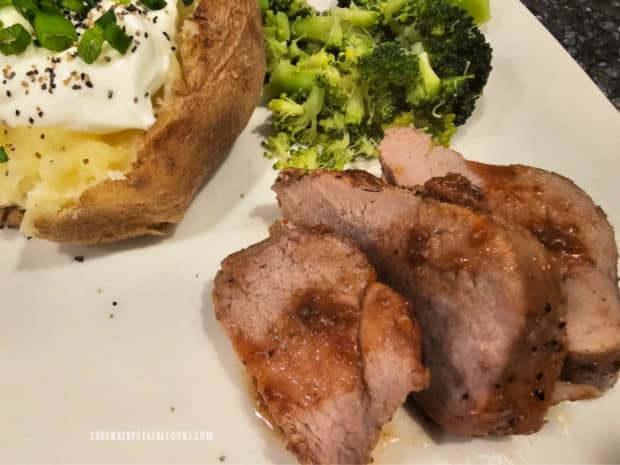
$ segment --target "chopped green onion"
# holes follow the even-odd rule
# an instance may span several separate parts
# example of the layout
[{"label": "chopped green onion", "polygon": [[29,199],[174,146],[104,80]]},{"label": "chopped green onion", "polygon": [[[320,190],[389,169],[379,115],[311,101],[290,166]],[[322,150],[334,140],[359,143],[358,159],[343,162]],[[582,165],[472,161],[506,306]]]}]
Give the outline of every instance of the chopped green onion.
[{"label": "chopped green onion", "polygon": [[9,159],[3,146],[0,146],[0,163],[5,163],[9,161]]},{"label": "chopped green onion", "polygon": [[190,6],[193,2],[193,0],[182,0],[184,6]]},{"label": "chopped green onion", "polygon": [[103,37],[111,46],[122,54],[125,54],[132,41],[132,37],[126,34],[116,23],[116,16],[112,8],[110,9],[97,20],[96,20],[95,24],[99,26],[103,29]]},{"label": "chopped green onion", "polygon": [[40,0],[39,3],[39,9],[44,12],[53,14],[57,15],[61,15],[62,13],[61,7],[57,4],[55,0]]},{"label": "chopped green onion", "polygon": [[6,28],[0,29],[0,52],[5,55],[16,55],[22,53],[28,46],[31,42],[31,36],[25,28],[20,24],[15,24]]},{"label": "chopped green onion", "polygon": [[37,4],[32,0],[13,0],[13,5],[22,16],[30,22],[32,22],[36,15],[38,8]]},{"label": "chopped green onion", "polygon": [[72,22],[63,16],[46,13],[42,12],[38,12],[35,17],[34,22],[34,28],[41,46],[47,49],[58,52],[63,51],[71,47],[77,39],[76,31]]},{"label": "chopped green onion", "polygon": [[105,13],[98,19],[94,22],[100,26],[104,29],[110,24],[112,24],[116,23],[116,17],[114,11],[111,9]]},{"label": "chopped green onion", "polygon": [[87,63],[91,64],[98,58],[101,53],[104,40],[104,29],[99,25],[95,24],[94,26],[85,31],[81,38],[77,51],[79,56]]},{"label": "chopped green onion", "polygon": [[132,42],[132,37],[126,34],[116,23],[112,23],[107,25],[104,30],[104,37],[107,42],[115,49],[124,55]]},{"label": "chopped green onion", "polygon": [[142,0],[142,2],[148,9],[153,10],[159,10],[163,9],[166,5],[166,0]]},{"label": "chopped green onion", "polygon": [[117,0],[117,4],[118,3],[122,5],[127,6],[131,3],[131,0]]},{"label": "chopped green onion", "polygon": [[0,8],[12,5],[12,0],[0,0]]},{"label": "chopped green onion", "polygon": [[61,7],[79,14],[83,14],[87,9],[86,5],[80,0],[61,0],[60,5],[61,3]]}]

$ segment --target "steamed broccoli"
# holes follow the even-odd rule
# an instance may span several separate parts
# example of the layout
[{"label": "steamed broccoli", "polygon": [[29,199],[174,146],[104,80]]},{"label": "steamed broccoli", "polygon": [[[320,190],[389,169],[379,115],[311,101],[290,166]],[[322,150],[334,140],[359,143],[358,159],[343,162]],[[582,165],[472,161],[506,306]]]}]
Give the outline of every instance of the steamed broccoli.
[{"label": "steamed broccoli", "polygon": [[317,13],[316,9],[311,6],[306,0],[259,0],[259,6],[263,17],[268,11],[277,12],[283,12],[289,19],[293,19],[297,17],[311,15]]},{"label": "steamed broccoli", "polygon": [[261,0],[268,60],[266,92],[272,99],[269,104],[276,134],[263,143],[268,157],[276,159],[275,167],[331,168],[340,169],[358,156],[376,157],[378,144],[386,128],[394,126],[414,126],[430,133],[436,143],[447,145],[459,126],[469,118],[486,83],[491,69],[491,49],[473,21],[488,17],[488,0],[339,0],[338,6],[320,14],[304,0]]},{"label": "steamed broccoli", "polygon": [[264,16],[264,32],[267,56],[267,69],[270,73],[276,65],[287,55],[289,46],[287,45],[290,38],[290,26],[288,18],[282,11],[275,12],[268,10]]},{"label": "steamed broccoli", "polygon": [[274,128],[280,132],[285,132],[290,135],[292,141],[305,144],[311,144],[315,142],[317,138],[317,118],[323,107],[325,94],[325,90],[317,86],[313,86],[303,104],[299,104],[284,94],[280,98],[271,100],[268,105],[268,109],[272,111],[274,120]]},{"label": "steamed broccoli", "polygon": [[460,80],[457,90],[451,85],[445,88],[454,92],[445,94],[444,111],[455,114],[455,125],[462,125],[474,111],[475,103],[487,82],[491,69],[491,48],[469,15],[465,14],[464,10],[444,0],[390,0],[402,2],[402,6],[394,13],[391,27],[398,31],[397,38],[404,46],[421,47],[428,53],[429,61],[435,73],[443,78],[468,77]]}]

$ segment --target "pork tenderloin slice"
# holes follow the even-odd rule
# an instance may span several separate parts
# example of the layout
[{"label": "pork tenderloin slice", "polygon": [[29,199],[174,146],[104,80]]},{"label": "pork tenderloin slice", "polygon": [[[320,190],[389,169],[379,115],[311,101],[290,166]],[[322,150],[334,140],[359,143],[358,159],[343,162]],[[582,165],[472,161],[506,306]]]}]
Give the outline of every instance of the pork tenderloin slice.
[{"label": "pork tenderloin slice", "polygon": [[[419,333],[408,318],[408,305],[397,293],[375,282],[376,275],[363,253],[352,243],[322,228],[304,229],[278,222],[272,229],[270,238],[227,258],[216,277],[213,296],[216,314],[255,383],[257,392],[276,426],[284,433],[290,448],[302,463],[367,463],[382,426],[411,391],[425,387],[428,375],[421,363]],[[399,363],[400,371],[381,371],[376,365],[383,365],[388,366]]]},{"label": "pork tenderloin slice", "polygon": [[428,388],[430,381],[430,371],[419,362],[422,358],[422,336],[420,327],[416,320],[410,317],[411,312],[408,303],[404,298],[389,287],[379,283],[371,283],[367,290],[362,309],[362,317],[360,327],[360,349],[364,363],[364,380],[372,401],[369,416],[377,418],[377,425],[382,425],[390,420],[393,413],[403,400],[400,396],[395,396],[394,393],[402,393],[407,388],[411,391],[417,392]]},{"label": "pork tenderloin slice", "polygon": [[[442,146],[434,146],[429,135],[408,127],[388,130],[380,146],[381,160],[385,176],[391,183],[407,187],[424,186],[426,195],[479,210],[488,211],[505,221],[524,227],[533,233],[551,253],[562,276],[562,290],[567,307],[568,352],[561,379],[578,384],[589,384],[602,392],[616,383],[620,367],[620,299],[617,274],[618,252],[613,230],[602,209],[595,204],[589,195],[568,179],[555,173],[523,165],[503,166],[488,165],[465,160],[461,154]],[[482,193],[485,199],[474,204],[471,193],[472,189]],[[454,181],[459,177],[468,179],[474,184],[467,187]]]},{"label": "pork tenderloin slice", "polygon": [[478,436],[492,434],[530,433],[540,428],[551,399],[565,353],[564,313],[555,272],[544,248],[527,231],[503,227],[487,216],[460,207],[423,198],[408,190],[392,187],[367,173],[358,171],[344,172],[283,170],[274,186],[284,217],[291,221],[309,226],[324,224],[351,238],[362,248],[385,282],[408,298],[422,327],[424,359],[432,374],[430,388],[416,395],[416,399],[426,413],[447,430],[456,434]]}]

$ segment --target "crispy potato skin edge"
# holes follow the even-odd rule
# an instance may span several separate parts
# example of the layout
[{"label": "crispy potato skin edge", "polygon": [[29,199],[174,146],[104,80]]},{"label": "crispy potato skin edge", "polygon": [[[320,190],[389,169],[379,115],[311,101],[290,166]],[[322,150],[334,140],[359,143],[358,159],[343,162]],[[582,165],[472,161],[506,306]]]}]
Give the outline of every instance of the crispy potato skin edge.
[{"label": "crispy potato skin edge", "polygon": [[[63,210],[51,221],[36,222],[37,236],[54,242],[91,244],[117,241],[143,235],[161,235],[166,226],[180,222],[194,197],[204,182],[216,169],[248,122],[261,93],[265,70],[265,57],[261,19],[257,0],[201,0],[193,14],[183,25],[179,52],[183,78],[173,84],[175,95],[158,113],[156,124],[146,132],[139,146],[137,160],[125,179],[120,181],[106,181],[87,190],[73,207]],[[0,210],[0,226],[18,226],[22,216],[15,208]]]}]

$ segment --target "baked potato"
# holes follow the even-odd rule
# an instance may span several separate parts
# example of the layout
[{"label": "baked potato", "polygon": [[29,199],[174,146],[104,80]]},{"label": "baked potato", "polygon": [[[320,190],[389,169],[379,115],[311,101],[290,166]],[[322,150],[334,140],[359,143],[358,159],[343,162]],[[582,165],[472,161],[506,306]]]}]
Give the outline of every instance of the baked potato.
[{"label": "baked potato", "polygon": [[[142,235],[161,235],[167,226],[180,222],[197,191],[222,160],[248,121],[259,98],[264,78],[265,58],[260,14],[257,0],[198,0],[195,6],[181,22],[176,51],[178,63],[155,107],[156,122],[146,130],[130,130],[109,134],[86,134],[61,128],[11,127],[0,121],[0,144],[11,147],[7,162],[0,164],[0,226],[20,227],[24,233],[57,242],[70,243],[98,243],[115,241]],[[110,176],[111,171],[122,175]]]}]

